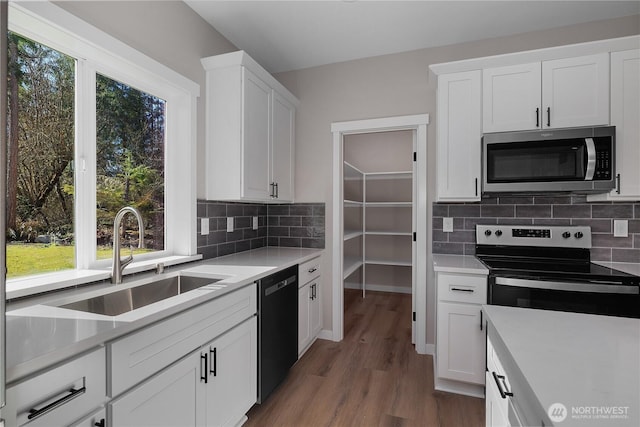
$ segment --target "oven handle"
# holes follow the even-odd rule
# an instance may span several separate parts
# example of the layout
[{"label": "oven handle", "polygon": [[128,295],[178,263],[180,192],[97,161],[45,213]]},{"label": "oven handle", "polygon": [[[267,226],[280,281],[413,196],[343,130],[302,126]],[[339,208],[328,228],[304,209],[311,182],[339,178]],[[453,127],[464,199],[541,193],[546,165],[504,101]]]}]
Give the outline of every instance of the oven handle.
[{"label": "oven handle", "polygon": [[637,286],[625,285],[598,284],[581,282],[577,283],[568,282],[546,281],[514,278],[496,277],[495,282],[496,285],[541,289],[581,292],[603,293],[612,294],[640,294],[640,287]]},{"label": "oven handle", "polygon": [[585,181],[589,181],[593,180],[594,172],[595,174],[596,160],[596,151],[595,144],[592,138],[585,138],[586,147],[587,151],[587,162],[585,176]]}]

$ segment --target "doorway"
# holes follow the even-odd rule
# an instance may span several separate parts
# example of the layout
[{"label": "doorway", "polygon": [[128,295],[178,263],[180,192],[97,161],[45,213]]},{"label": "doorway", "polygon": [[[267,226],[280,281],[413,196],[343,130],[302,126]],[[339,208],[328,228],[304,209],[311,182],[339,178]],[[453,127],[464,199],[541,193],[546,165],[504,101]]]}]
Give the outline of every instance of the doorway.
[{"label": "doorway", "polygon": [[[417,115],[333,123],[333,193],[332,324],[332,333],[334,341],[341,341],[344,335],[344,288],[359,287],[364,298],[368,289],[411,293],[413,315],[412,329],[416,351],[421,354],[426,354],[426,264],[427,260],[426,199],[426,156],[427,150],[426,139],[429,116]],[[391,154],[381,159],[364,155],[369,158],[361,161],[358,166],[345,161],[349,159],[356,163],[351,145],[356,148],[362,139],[375,140],[379,136],[394,138],[410,138],[410,168],[400,160],[393,163]],[[367,280],[367,270],[375,280]],[[345,141],[348,145],[345,155]],[[394,212],[400,216],[395,219]],[[407,224],[409,215],[411,224]]]}]

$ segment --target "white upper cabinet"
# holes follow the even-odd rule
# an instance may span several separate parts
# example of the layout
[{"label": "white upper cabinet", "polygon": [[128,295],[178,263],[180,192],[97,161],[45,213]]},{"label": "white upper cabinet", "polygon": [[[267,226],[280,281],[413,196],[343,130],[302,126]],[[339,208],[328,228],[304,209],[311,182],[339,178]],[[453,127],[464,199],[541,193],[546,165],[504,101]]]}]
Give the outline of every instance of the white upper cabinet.
[{"label": "white upper cabinet", "polygon": [[241,177],[241,199],[264,200],[270,198],[269,184],[271,180],[271,164],[265,160],[269,158],[270,137],[270,115],[272,96],[270,87],[247,69],[243,67],[243,121],[242,126],[243,138],[242,155],[243,173]]},{"label": "white upper cabinet", "polygon": [[438,76],[437,108],[437,201],[480,201],[481,145],[481,70],[465,72],[446,74]]},{"label": "white upper cabinet", "polygon": [[272,76],[243,51],[230,53],[201,59],[206,72],[206,199],[213,200],[251,201],[264,202],[292,202],[294,194],[294,152],[295,110],[298,100]]},{"label": "white upper cabinet", "polygon": [[640,49],[634,49],[611,53],[611,125],[616,126],[616,164],[617,182],[616,188],[608,194],[589,196],[588,200],[618,200],[635,201],[640,200],[640,66]]},{"label": "white upper cabinet", "polygon": [[483,70],[483,133],[493,132],[534,129],[540,126],[541,68],[541,64],[537,62],[527,64],[487,69]]},{"label": "white upper cabinet", "polygon": [[272,181],[275,185],[275,192],[276,200],[281,201],[293,201],[294,195],[294,143],[295,121],[295,107],[281,95],[274,91],[272,99],[273,109],[273,137],[271,154],[272,158],[271,162],[272,168]]},{"label": "white upper cabinet", "polygon": [[511,66],[483,69],[483,132],[493,132],[603,125],[609,124],[609,53],[551,60]]},{"label": "white upper cabinet", "polygon": [[609,53],[600,54],[542,62],[542,104],[544,112],[544,117],[541,121],[544,128],[560,128],[582,126],[609,125]]}]

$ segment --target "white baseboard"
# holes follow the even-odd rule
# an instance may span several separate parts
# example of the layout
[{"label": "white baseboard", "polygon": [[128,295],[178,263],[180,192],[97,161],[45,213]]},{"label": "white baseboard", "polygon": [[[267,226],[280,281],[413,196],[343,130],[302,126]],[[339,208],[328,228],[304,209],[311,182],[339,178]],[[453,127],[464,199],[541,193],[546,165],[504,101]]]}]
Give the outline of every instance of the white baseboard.
[{"label": "white baseboard", "polygon": [[[412,292],[411,287],[400,287],[388,285],[381,285],[365,284],[365,291],[370,291],[387,292],[396,293],[411,294]],[[345,283],[343,288],[360,290],[362,289],[360,284],[350,283]]]},{"label": "white baseboard", "polygon": [[331,330],[326,330],[324,329],[320,331],[317,338],[320,339],[328,340],[332,341],[336,341],[334,338],[333,331]]},{"label": "white baseboard", "polygon": [[435,356],[435,345],[433,344],[426,344],[425,347],[425,352],[424,354]]}]

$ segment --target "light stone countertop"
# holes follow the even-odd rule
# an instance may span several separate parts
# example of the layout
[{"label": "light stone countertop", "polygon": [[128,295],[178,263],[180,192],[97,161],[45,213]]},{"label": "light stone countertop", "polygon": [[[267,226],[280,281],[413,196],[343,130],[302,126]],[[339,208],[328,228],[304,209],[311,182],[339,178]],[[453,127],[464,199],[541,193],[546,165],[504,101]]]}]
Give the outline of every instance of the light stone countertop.
[{"label": "light stone countertop", "polygon": [[[526,397],[527,404],[541,417],[525,421],[539,425],[542,417],[543,425],[574,426],[586,427],[603,425],[620,426],[640,426],[640,319],[485,305],[483,310],[489,323],[488,332],[503,364],[515,367],[520,372],[513,376],[523,378],[528,384],[519,385],[532,393]],[[615,408],[627,408],[626,416],[617,419],[595,418],[577,418],[592,408]],[[567,408],[568,416],[563,422],[552,423],[547,413],[549,406],[559,402]],[[514,381],[509,372],[512,390]]]},{"label": "light stone countertop", "polygon": [[433,260],[434,271],[439,272],[459,273],[480,274],[488,274],[488,268],[474,256],[439,254],[435,254],[432,256]]},{"label": "light stone countertop", "polygon": [[323,250],[302,248],[264,247],[259,249],[177,266],[160,275],[146,274],[137,275],[124,282],[118,289],[135,286],[163,276],[170,277],[182,272],[194,275],[222,279],[216,283],[116,316],[107,316],[60,308],[59,305],[107,293],[116,289],[110,284],[96,285],[70,292],[65,292],[60,296],[53,295],[35,299],[35,305],[15,304],[18,308],[13,311],[11,303],[7,306],[6,321],[6,382],[10,385],[14,382],[130,332],[248,285],[260,278],[319,256]]}]

